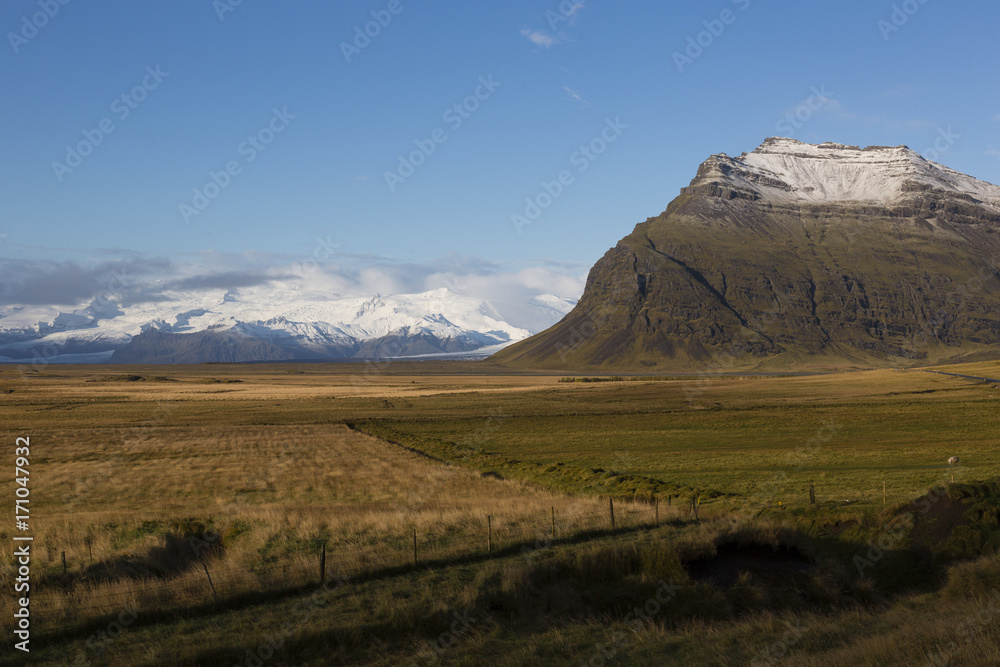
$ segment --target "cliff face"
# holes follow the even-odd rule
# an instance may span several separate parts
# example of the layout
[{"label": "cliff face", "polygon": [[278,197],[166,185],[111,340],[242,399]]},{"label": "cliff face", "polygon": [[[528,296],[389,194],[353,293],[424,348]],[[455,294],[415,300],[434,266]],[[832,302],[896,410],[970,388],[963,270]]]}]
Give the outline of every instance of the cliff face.
[{"label": "cliff face", "polygon": [[494,356],[494,361],[527,367],[679,370],[785,368],[818,365],[918,365],[978,355],[1000,355],[1000,188],[926,161],[905,147],[863,149],[835,144],[809,145],[786,139],[770,139],[753,153],[734,158],[713,155],[663,214],[640,224],[593,266],[579,305],[557,325]]}]

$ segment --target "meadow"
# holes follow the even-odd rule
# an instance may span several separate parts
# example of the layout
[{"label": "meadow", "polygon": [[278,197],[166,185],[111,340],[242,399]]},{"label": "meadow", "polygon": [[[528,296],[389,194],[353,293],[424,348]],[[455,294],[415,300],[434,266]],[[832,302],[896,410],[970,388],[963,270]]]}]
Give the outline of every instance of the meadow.
[{"label": "meadow", "polygon": [[[5,441],[31,437],[32,615],[32,658],[40,664],[595,664],[991,664],[1000,661],[1000,538],[998,419],[996,384],[913,371],[883,370],[784,376],[573,377],[508,371],[482,363],[414,363],[0,368],[0,407]],[[0,531],[4,587],[13,587],[13,528]],[[986,362],[942,371],[998,377],[1000,364]],[[9,637],[13,599],[3,597],[3,633]],[[0,491],[13,500],[15,482],[4,478]]]}]

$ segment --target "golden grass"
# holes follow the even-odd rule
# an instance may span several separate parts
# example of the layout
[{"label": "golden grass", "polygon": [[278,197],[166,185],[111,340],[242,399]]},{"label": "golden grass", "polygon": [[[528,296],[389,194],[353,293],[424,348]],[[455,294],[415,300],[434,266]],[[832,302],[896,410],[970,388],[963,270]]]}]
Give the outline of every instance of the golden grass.
[{"label": "golden grass", "polygon": [[[130,368],[125,372],[168,380],[120,382],[121,369],[54,366],[37,373],[0,368],[0,415],[5,441],[31,436],[32,524],[36,538],[32,596],[36,632],[53,637],[125,609],[177,613],[181,621],[150,621],[120,650],[132,660],[161,660],[164,653],[142,650],[141,641],[165,642],[167,634],[202,623],[184,615],[214,600],[202,565],[208,568],[221,603],[201,636],[208,642],[228,637],[231,618],[243,619],[231,646],[251,641],[256,621],[248,602],[227,604],[247,594],[280,592],[317,580],[321,545],[326,544],[328,577],[400,567],[412,561],[412,531],[417,530],[420,561],[440,559],[440,579],[417,572],[423,588],[410,600],[406,580],[374,582],[350,601],[361,615],[376,608],[383,618],[373,628],[421,635],[421,615],[473,604],[484,587],[514,597],[527,583],[524,563],[486,561],[473,570],[446,560],[486,551],[486,515],[492,516],[494,547],[520,543],[547,548],[555,508],[557,537],[609,526],[607,497],[569,495],[518,481],[491,478],[459,465],[447,465],[343,427],[340,422],[356,418],[379,419],[445,443],[470,441],[521,460],[608,467],[737,492],[702,509],[702,523],[678,525],[655,532],[675,553],[692,557],[709,554],[720,540],[775,544],[787,539],[779,519],[741,520],[729,514],[755,491],[742,479],[766,479],[788,468],[799,506],[816,467],[821,498],[860,497],[858,515],[882,510],[881,488],[863,488],[869,478],[890,480],[890,503],[904,502],[925,491],[923,475],[941,476],[941,453],[969,453],[971,466],[945,472],[981,478],[997,473],[995,388],[915,371],[876,371],[784,378],[698,376],[645,382],[558,383],[563,375],[497,374],[481,365],[223,366]],[[976,612],[978,602],[965,597],[977,581],[992,580],[992,562],[953,570],[945,620],[913,600],[880,610],[764,616],[721,623],[648,626],[620,659],[640,665],[667,654],[686,664],[732,664],[780,637],[787,620],[806,619],[815,630],[775,664],[910,664],[953,635],[954,617]],[[487,655],[499,665],[543,660],[558,664],[573,650],[588,656],[596,634],[615,619],[593,619],[518,633],[489,621],[453,657],[473,664]],[[997,634],[990,628],[954,650],[955,663],[976,664],[974,650],[995,659]],[[831,418],[839,426],[834,438],[809,451],[809,467],[788,460]],[[652,522],[651,506],[615,502],[618,528]],[[1,586],[11,585],[10,530],[0,532]],[[364,622],[342,625],[357,645],[376,643]],[[662,521],[687,516],[687,506],[660,504]],[[893,642],[914,642],[902,662],[892,657]],[[3,633],[9,632],[11,599],[0,603]],[[2,479],[0,493],[12,498],[13,482]],[[993,366],[979,363],[970,374],[989,375]],[[340,636],[317,619],[312,630]],[[590,559],[590,547],[565,558]],[[409,657],[406,652],[385,658],[385,665]],[[479,583],[468,588],[456,583],[465,576]],[[61,552],[66,552],[68,576],[62,576]],[[189,538],[205,548],[195,557]],[[610,432],[611,417],[625,426]]]},{"label": "golden grass", "polygon": [[[341,426],[220,426],[210,427],[153,427],[139,437],[106,429],[53,432],[34,437],[32,474],[36,488],[32,518],[41,565],[50,578],[31,599],[39,616],[53,622],[70,623],[105,609],[135,607],[163,609],[211,600],[202,562],[185,553],[182,534],[180,553],[162,554],[165,539],[193,520],[222,536],[223,550],[218,552],[210,535],[204,553],[219,597],[296,585],[317,578],[320,545],[326,543],[330,573],[347,575],[405,564],[412,560],[412,534],[415,529],[421,561],[486,551],[488,515],[492,517],[494,547],[548,536],[554,508],[558,535],[566,536],[584,529],[607,526],[608,509],[605,501],[557,494],[512,481],[492,479],[461,467],[447,466]],[[620,526],[654,520],[650,507],[619,505],[616,518]],[[73,585],[67,589],[57,583],[64,551]],[[11,542],[3,541],[4,562],[11,562]],[[141,575],[143,568],[154,570],[166,580]]]}]

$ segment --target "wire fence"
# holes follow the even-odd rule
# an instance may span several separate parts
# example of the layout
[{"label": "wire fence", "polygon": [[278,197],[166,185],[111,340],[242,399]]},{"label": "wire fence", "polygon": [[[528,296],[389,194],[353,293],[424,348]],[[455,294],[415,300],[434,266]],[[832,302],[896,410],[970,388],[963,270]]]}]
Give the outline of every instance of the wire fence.
[{"label": "wire fence", "polygon": [[[535,553],[556,543],[578,540],[619,531],[652,528],[679,516],[697,517],[697,502],[682,508],[659,502],[616,501],[610,498],[606,510],[599,512],[559,512],[555,506],[542,518],[528,520],[522,515],[507,517],[483,514],[480,533],[443,531],[429,536],[416,527],[370,544],[324,544],[314,553],[289,555],[281,562],[257,562],[239,567],[223,567],[218,553],[207,547],[203,556],[196,551],[186,569],[169,578],[147,569],[148,575],[124,574],[115,579],[113,570],[101,579],[88,578],[88,568],[79,565],[74,572],[64,564],[64,576],[48,576],[44,582],[32,583],[32,620],[40,632],[57,632],[129,610],[176,612],[208,604],[225,605],[254,594],[290,592],[334,578],[346,579],[367,578],[472,558],[488,559],[493,554],[518,549],[523,553]],[[74,553],[71,562],[85,562]]]}]

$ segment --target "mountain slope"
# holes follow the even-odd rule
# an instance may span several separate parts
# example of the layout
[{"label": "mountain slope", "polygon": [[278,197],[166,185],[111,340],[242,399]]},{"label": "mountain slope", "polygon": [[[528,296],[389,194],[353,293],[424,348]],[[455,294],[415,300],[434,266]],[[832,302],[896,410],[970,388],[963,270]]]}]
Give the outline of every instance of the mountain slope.
[{"label": "mountain slope", "polygon": [[752,153],[733,158],[723,154],[710,157],[662,215],[640,224],[593,266],[579,304],[557,325],[492,357],[499,363],[550,368],[672,369],[784,368],[812,364],[911,364],[953,360],[976,353],[1000,355],[1000,235],[1000,188],[928,161],[906,147],[856,147],[837,144],[808,145],[791,139],[770,139]]}]

